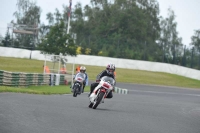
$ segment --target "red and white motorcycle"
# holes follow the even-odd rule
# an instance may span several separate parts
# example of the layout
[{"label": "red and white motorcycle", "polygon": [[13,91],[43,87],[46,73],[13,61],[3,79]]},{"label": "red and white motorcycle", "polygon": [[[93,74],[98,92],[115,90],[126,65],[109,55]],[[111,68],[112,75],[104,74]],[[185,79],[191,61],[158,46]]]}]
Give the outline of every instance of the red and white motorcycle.
[{"label": "red and white motorcycle", "polygon": [[97,107],[100,103],[104,103],[104,99],[106,98],[110,91],[113,91],[115,83],[115,80],[112,78],[107,76],[103,76],[105,77],[102,77],[99,84],[94,90],[92,94],[90,95],[89,100],[90,101],[89,108],[91,108],[96,109]]}]

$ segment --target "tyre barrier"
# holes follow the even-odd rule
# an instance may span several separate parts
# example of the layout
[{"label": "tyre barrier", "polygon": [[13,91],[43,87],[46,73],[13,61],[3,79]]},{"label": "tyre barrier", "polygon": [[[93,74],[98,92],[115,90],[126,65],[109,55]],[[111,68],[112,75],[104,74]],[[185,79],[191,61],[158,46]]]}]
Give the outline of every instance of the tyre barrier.
[{"label": "tyre barrier", "polygon": [[19,87],[23,87],[43,85],[52,85],[50,86],[59,85],[66,85],[70,83],[71,83],[71,77],[73,77],[69,75],[57,74],[47,74],[31,73],[13,72],[4,71],[0,70],[0,86],[6,86]]},{"label": "tyre barrier", "polygon": [[115,87],[115,93],[122,94],[128,94],[128,90],[127,89],[123,89],[121,88]]}]

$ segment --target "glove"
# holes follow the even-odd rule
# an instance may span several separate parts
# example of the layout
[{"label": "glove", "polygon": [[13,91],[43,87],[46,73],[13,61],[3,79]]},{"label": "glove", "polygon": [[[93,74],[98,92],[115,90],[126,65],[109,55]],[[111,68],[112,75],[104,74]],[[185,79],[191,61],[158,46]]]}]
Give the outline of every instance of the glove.
[{"label": "glove", "polygon": [[96,80],[97,83],[101,82],[99,81],[101,80]]},{"label": "glove", "polygon": [[113,87],[112,91],[115,92],[115,87]]}]

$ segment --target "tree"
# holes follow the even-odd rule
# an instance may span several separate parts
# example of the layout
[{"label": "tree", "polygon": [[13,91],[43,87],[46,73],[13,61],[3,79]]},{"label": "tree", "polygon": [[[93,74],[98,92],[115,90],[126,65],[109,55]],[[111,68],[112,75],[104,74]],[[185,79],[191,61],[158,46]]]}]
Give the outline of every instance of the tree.
[{"label": "tree", "polygon": [[17,5],[16,3],[18,10],[19,11],[14,12],[13,16],[14,15],[16,17],[18,25],[19,24],[24,24],[31,25],[38,24],[40,23],[40,19],[41,9],[40,7],[36,5],[36,2],[32,2],[28,0],[17,0]]},{"label": "tree", "polygon": [[200,30],[195,30],[195,32],[193,36],[191,38],[192,41],[190,45],[192,45],[198,52],[199,57],[198,61],[199,59],[198,64],[198,69],[200,69]]},{"label": "tree", "polygon": [[[40,19],[41,9],[40,7],[36,5],[36,2],[32,2],[29,0],[17,0],[17,4],[16,5],[18,9],[18,10],[13,13],[13,14],[16,18],[16,22],[12,21],[18,25],[26,25],[28,29],[30,25],[31,26],[37,27],[40,23]],[[16,38],[20,43],[21,47],[33,47],[30,45],[38,39],[38,34],[33,35],[21,34],[16,34]]]},{"label": "tree", "polygon": [[180,49],[182,46],[182,38],[180,38],[178,37],[178,33],[176,27],[177,29],[177,22],[175,22],[175,15],[173,10],[169,8],[168,11],[168,18],[165,19],[161,18],[161,23],[160,21],[161,29],[161,33],[159,41],[160,46],[162,46],[163,50],[163,62],[166,57],[167,54],[171,59],[172,57],[172,63],[175,64],[177,63],[176,56],[181,54],[183,50],[184,49]]},{"label": "tree", "polygon": [[[147,60],[150,58],[156,61],[159,53],[154,51],[160,50],[159,49],[155,42],[159,37],[159,30],[160,30],[158,17],[159,13],[159,7],[157,1],[147,0],[116,0],[112,1],[104,0],[91,0],[91,5],[86,5],[83,9],[80,3],[77,3],[73,12],[72,20],[71,24],[73,33],[77,33],[77,43],[83,47],[87,47],[91,49],[91,54],[97,55],[98,51],[103,51],[102,54],[104,56],[118,57],[122,58],[141,59]],[[112,47],[116,51],[114,52],[108,49]],[[136,50],[140,49],[140,53]],[[108,52],[109,51],[112,53],[108,54]],[[140,56],[142,52],[143,56]],[[104,51],[107,49],[108,51]]]},{"label": "tree", "polygon": [[[62,20],[59,24],[55,24],[57,25],[51,27],[49,33],[43,38],[41,43],[39,45],[39,49],[43,52],[48,54],[52,54],[59,55],[60,53],[64,55],[68,55],[67,54],[76,56],[76,51],[77,47],[74,43],[74,41],[70,36],[69,34],[66,34],[64,22]],[[67,39],[67,44],[66,42]]]},{"label": "tree", "polygon": [[2,35],[0,33],[0,45],[4,45],[2,43],[3,39],[4,39]]},{"label": "tree", "polygon": [[53,14],[49,12],[49,13],[46,14],[46,18],[47,17],[46,19],[48,20],[49,25],[53,25],[54,23],[54,18]]},{"label": "tree", "polygon": [[7,32],[5,36],[4,40],[2,40],[3,47],[4,46],[8,47],[11,46],[11,38],[9,32],[9,30],[7,30]]},{"label": "tree", "polygon": [[48,34],[49,31],[51,27],[61,23],[62,20],[64,23],[64,27],[65,25],[64,29],[65,29],[67,33],[68,14],[68,7],[64,5],[63,6],[63,12],[61,12],[56,8],[54,13],[49,12],[49,13],[46,14],[46,19],[48,20],[48,24],[47,25],[43,24],[40,27],[40,33],[41,37],[39,38],[44,38],[45,35]]},{"label": "tree", "polygon": [[192,40],[191,45],[195,47],[199,50],[200,53],[200,30],[195,30],[195,32],[193,36],[191,38],[191,42]]}]

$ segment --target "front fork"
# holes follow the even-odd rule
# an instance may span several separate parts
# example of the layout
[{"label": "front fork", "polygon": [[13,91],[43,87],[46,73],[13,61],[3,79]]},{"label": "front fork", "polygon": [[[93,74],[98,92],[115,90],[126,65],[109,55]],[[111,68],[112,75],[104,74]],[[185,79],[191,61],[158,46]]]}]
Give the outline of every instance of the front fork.
[{"label": "front fork", "polygon": [[[74,92],[74,86],[77,86],[77,85],[77,83],[74,83],[71,88],[71,91]],[[82,93],[83,88],[83,84],[82,84],[78,85],[79,87],[80,85],[80,93]]]},{"label": "front fork", "polygon": [[[99,89],[96,89],[102,87],[98,85],[97,88],[94,89],[93,93],[97,96],[94,98],[94,101],[96,101],[97,97],[101,91],[101,89],[97,90]],[[109,91],[105,89],[104,94],[105,92],[103,99],[102,98],[101,103],[104,103],[104,100],[107,96],[109,92],[107,92]],[[96,92],[97,91],[98,91],[97,94],[95,94]]]}]

